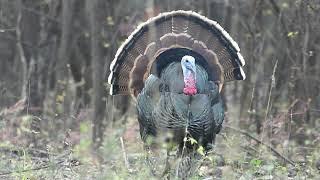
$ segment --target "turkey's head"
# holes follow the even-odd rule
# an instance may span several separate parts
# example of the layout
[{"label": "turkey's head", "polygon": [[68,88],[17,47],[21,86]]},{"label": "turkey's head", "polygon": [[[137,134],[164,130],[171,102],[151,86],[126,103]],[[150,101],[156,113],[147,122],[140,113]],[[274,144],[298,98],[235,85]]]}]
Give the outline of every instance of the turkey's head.
[{"label": "turkey's head", "polygon": [[183,91],[184,94],[189,96],[197,94],[196,81],[196,71],[195,58],[191,56],[187,55],[182,57],[181,64],[183,72],[184,82],[185,83]]}]

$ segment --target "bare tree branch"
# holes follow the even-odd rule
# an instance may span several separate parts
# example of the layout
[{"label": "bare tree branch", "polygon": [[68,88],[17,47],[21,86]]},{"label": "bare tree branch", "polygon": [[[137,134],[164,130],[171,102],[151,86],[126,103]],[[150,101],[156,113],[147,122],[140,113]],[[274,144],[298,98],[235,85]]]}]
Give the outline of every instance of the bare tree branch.
[{"label": "bare tree branch", "polygon": [[224,127],[232,130],[239,133],[244,135],[257,142],[257,143],[265,146],[273,152],[276,156],[280,158],[284,161],[292,165],[293,166],[297,165],[295,163],[295,162],[284,156],[275,149],[270,145],[265,143],[257,138],[251,135],[247,132],[236,128],[228,125],[224,125]]}]

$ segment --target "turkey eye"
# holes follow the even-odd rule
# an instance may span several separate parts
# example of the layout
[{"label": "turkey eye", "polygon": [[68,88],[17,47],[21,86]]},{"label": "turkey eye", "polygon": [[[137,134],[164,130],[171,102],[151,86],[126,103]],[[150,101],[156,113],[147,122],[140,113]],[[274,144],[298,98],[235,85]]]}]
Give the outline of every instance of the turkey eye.
[{"label": "turkey eye", "polygon": [[187,63],[189,63],[189,60],[186,60]]}]

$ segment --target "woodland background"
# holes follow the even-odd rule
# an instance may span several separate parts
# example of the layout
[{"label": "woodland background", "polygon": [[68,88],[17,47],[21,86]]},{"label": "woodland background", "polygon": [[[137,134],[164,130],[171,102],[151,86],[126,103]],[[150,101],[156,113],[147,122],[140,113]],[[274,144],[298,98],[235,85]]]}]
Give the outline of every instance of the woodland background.
[{"label": "woodland background", "polygon": [[161,12],[181,9],[195,11],[220,23],[230,34],[239,45],[246,62],[245,70],[247,77],[246,81],[231,82],[224,85],[223,96],[227,110],[224,128],[217,140],[214,152],[206,158],[199,171],[198,178],[211,177],[230,179],[242,178],[246,179],[319,178],[320,174],[320,21],[320,0],[314,0],[123,0],[0,0],[0,179],[67,179],[90,178],[114,179],[147,178],[150,174],[140,170],[145,167],[143,150],[139,136],[133,98],[125,96],[109,96],[106,78],[109,72],[109,65],[120,45],[138,24]]}]

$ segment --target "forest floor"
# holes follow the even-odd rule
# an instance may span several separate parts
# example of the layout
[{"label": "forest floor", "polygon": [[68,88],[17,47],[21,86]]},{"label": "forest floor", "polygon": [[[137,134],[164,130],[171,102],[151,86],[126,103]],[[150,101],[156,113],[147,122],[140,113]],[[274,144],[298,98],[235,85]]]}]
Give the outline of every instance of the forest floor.
[{"label": "forest floor", "polygon": [[[57,117],[46,117],[49,128],[41,130],[39,134],[30,131],[32,116],[12,114],[2,111],[0,123],[0,179],[116,179],[150,179],[150,173],[145,163],[145,155],[139,133],[139,127],[135,118],[129,118],[124,122],[115,123],[106,129],[106,134],[102,146],[96,151],[92,152],[90,121],[82,119],[72,130],[52,126],[52,122],[57,121]],[[231,126],[227,118],[223,129],[217,137],[216,144],[213,151],[202,158],[201,165],[196,173],[194,179],[320,179],[320,157],[319,126],[309,127],[305,134],[305,141],[303,145],[295,140],[279,135],[272,138],[263,137]],[[38,147],[32,146],[29,141],[33,138],[37,138]]]}]

